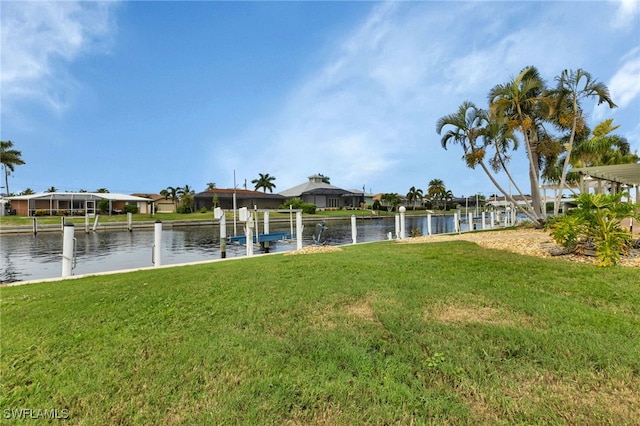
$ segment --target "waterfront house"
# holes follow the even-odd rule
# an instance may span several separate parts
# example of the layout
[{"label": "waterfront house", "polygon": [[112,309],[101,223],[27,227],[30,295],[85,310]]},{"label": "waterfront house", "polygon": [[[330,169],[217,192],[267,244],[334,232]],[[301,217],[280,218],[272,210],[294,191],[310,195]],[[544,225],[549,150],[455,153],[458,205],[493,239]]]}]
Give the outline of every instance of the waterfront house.
[{"label": "waterfront house", "polygon": [[123,194],[113,193],[67,192],[50,192],[18,196],[6,198],[11,202],[11,207],[17,215],[26,216],[82,215],[99,213],[99,203],[103,200],[108,200],[108,213],[123,213],[125,205],[135,205],[139,213],[152,213],[153,200],[149,198]]},{"label": "waterfront house", "polygon": [[319,210],[329,209],[352,208],[360,208],[360,204],[364,201],[364,191],[355,191],[343,189],[325,182],[326,177],[319,175],[313,175],[308,177],[308,181],[304,183],[280,192],[281,195],[288,199],[295,198],[301,198],[304,202],[315,204]]},{"label": "waterfront house", "polygon": [[246,207],[250,209],[276,209],[285,201],[285,197],[279,194],[268,193],[251,190],[214,188],[194,195],[194,207],[196,211],[201,210],[203,207],[210,211],[215,206],[219,207],[225,210],[232,210],[234,207],[234,194],[236,199],[235,208]]}]

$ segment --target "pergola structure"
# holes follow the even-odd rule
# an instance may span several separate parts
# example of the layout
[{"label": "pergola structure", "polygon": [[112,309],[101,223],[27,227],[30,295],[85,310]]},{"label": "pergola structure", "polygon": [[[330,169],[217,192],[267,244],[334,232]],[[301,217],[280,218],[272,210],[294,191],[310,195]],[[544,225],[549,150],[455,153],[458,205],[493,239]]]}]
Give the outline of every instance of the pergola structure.
[{"label": "pergola structure", "polygon": [[630,195],[635,190],[635,200],[638,202],[640,187],[640,163],[632,163],[617,165],[597,166],[578,168],[572,168],[571,171],[579,173],[581,178],[581,187],[583,192],[591,188],[595,188],[596,192],[602,192],[608,188],[613,192],[629,191]]}]

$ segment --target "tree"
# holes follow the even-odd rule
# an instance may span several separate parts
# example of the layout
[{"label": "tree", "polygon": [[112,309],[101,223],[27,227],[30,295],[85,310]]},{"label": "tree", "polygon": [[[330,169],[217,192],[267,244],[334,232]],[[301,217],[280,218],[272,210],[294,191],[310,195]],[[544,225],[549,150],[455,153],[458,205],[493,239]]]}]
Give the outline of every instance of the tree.
[{"label": "tree", "polygon": [[598,104],[607,103],[611,109],[618,106],[612,101],[607,86],[594,80],[588,72],[578,68],[578,70],[564,70],[560,76],[556,77],[557,85],[553,93],[556,98],[556,107],[555,122],[558,127],[562,129],[570,128],[569,140],[566,145],[566,154],[562,168],[560,177],[559,190],[556,194],[554,206],[554,214],[558,214],[560,198],[565,185],[576,134],[584,124],[583,112],[580,104],[582,99],[598,97]]},{"label": "tree", "polygon": [[422,200],[423,196],[423,191],[420,189],[416,189],[415,186],[412,186],[409,191],[406,195],[407,201],[413,204],[413,210],[415,210],[416,205],[416,201],[421,200]]},{"label": "tree", "polygon": [[177,188],[175,188],[171,186],[167,187],[167,188],[160,191],[160,195],[164,197],[166,201],[166,199],[171,199],[174,207],[174,213],[176,210],[176,206],[178,198]]},{"label": "tree", "polygon": [[30,188],[26,188],[25,190],[20,193],[20,195],[31,195],[36,193]]},{"label": "tree", "polygon": [[630,145],[626,138],[610,134],[620,126],[612,126],[613,119],[607,119],[596,126],[588,138],[575,145],[572,153],[572,157],[569,161],[571,165],[578,167],[589,167],[603,165],[609,165],[635,163],[639,161],[639,156],[631,152]]},{"label": "tree", "polygon": [[271,176],[267,173],[265,174],[259,173],[259,178],[251,181],[251,183],[255,185],[255,190],[258,190],[263,187],[263,190],[266,194],[267,189],[272,193],[276,185],[272,182],[276,180],[275,176]]},{"label": "tree", "polygon": [[[489,167],[495,172],[504,171],[511,182],[520,194],[522,199],[525,198],[513,178],[506,164],[508,160],[507,151],[518,146],[511,130],[507,127],[494,120],[490,120],[488,113],[469,101],[464,101],[455,113],[441,117],[436,124],[436,130],[438,134],[444,133],[441,140],[442,147],[446,150],[449,143],[457,143],[463,147],[463,158],[467,166],[472,169],[479,165],[495,186],[499,190],[516,206],[535,222],[538,218],[515,202],[510,194],[498,182]],[[493,147],[496,152],[489,160],[489,166],[485,162],[487,147]],[[437,186],[432,195],[442,198],[445,189]]]},{"label": "tree", "polygon": [[536,220],[541,223],[544,221],[545,214],[541,200],[539,172],[541,161],[538,149],[541,140],[545,135],[541,125],[543,120],[547,120],[553,112],[553,99],[548,93],[543,81],[535,67],[529,66],[520,72],[517,77],[507,83],[498,85],[492,88],[489,94],[490,114],[491,119],[506,127],[510,131],[518,131],[522,134],[529,162],[529,174],[532,202],[532,213]]},{"label": "tree", "polygon": [[381,200],[385,206],[386,206],[388,211],[391,211],[402,202],[398,194],[392,193],[386,193],[381,195]]},{"label": "tree", "polygon": [[176,188],[176,194],[180,197],[181,205],[184,211],[192,212],[193,204],[194,200],[193,199],[193,195],[195,195],[195,191],[190,188],[188,184],[183,187]]},{"label": "tree", "polygon": [[8,177],[11,173],[15,171],[15,165],[23,165],[26,163],[21,159],[22,153],[20,151],[13,149],[13,142],[9,140],[10,141],[0,141],[0,162],[4,169],[6,194],[10,194],[9,186],[8,181]]},{"label": "tree", "polygon": [[109,190],[106,188],[100,188],[96,190],[96,193],[109,193]]},{"label": "tree", "polygon": [[52,193],[57,192],[57,188],[55,186],[51,186],[51,187],[44,191],[44,192],[48,193]]},{"label": "tree", "polygon": [[447,208],[447,202],[453,200],[453,194],[451,190],[446,190],[441,194],[441,198],[444,202],[444,209],[446,212]]},{"label": "tree", "polygon": [[212,190],[216,188],[216,183],[210,182],[206,184],[207,186],[206,190]]},{"label": "tree", "polygon": [[440,179],[433,179],[428,183],[427,192],[428,196],[432,201],[436,201],[437,206],[439,207],[439,202],[442,198],[442,195],[446,192],[446,188],[444,182]]},{"label": "tree", "polygon": [[318,176],[320,176],[323,183],[330,184],[330,177],[328,176],[324,176],[324,175],[319,173]]}]

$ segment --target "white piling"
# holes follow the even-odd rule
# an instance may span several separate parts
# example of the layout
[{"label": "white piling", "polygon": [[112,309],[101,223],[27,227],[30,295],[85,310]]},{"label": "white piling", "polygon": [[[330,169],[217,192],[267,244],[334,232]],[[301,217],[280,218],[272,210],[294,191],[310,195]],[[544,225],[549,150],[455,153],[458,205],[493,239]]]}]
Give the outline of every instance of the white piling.
[{"label": "white piling", "polygon": [[399,214],[396,214],[395,217],[395,238],[398,239],[400,238],[400,218]]},{"label": "white piling", "polygon": [[495,222],[495,214],[492,210],[492,212],[490,212],[490,228],[491,230],[494,226]]},{"label": "white piling", "polygon": [[132,232],[132,214],[131,212],[127,212],[127,225],[129,232]]},{"label": "white piling", "polygon": [[427,235],[432,235],[432,224],[431,215],[429,212],[427,215]]},{"label": "white piling", "polygon": [[302,212],[296,212],[296,248],[301,250],[303,245],[302,240]]},{"label": "white piling", "polygon": [[95,215],[95,219],[93,227],[93,229],[91,230],[96,231],[97,226],[98,224],[99,218],[99,214],[97,214]]},{"label": "white piling", "polygon": [[214,208],[214,218],[219,219],[220,229],[220,251],[222,259],[226,258],[226,219],[225,212],[219,207]]},{"label": "white piling", "polygon": [[456,214],[455,212],[453,217],[454,225],[454,232],[459,233],[460,231],[460,225],[457,212]]},{"label": "white piling", "polygon": [[399,208],[400,216],[400,239],[405,239],[406,237],[406,230],[405,215],[406,209],[403,205]]},{"label": "white piling", "polygon": [[263,225],[264,227],[264,234],[268,234],[270,233],[269,218],[269,211],[264,211]]},{"label": "white piling", "polygon": [[152,248],[152,262],[155,267],[161,266],[162,239],[162,222],[159,220],[157,220],[154,225],[154,244]]},{"label": "white piling", "polygon": [[481,229],[484,230],[486,229],[486,213],[484,212],[482,212],[482,224]]},{"label": "white piling", "polygon": [[[263,222],[263,231],[265,235],[269,234],[270,232],[269,219],[269,211],[264,211]],[[267,240],[262,243],[262,247],[263,247],[265,253],[269,253],[270,249],[270,242]]]},{"label": "white piling", "polygon": [[90,221],[89,214],[87,213],[85,213],[85,233],[89,233],[90,229]]},{"label": "white piling", "polygon": [[74,253],[75,249],[74,226],[72,223],[65,223],[63,230],[63,241],[62,264],[62,278],[67,277],[72,275],[72,271],[74,267],[74,260],[75,258]]},{"label": "white piling", "polygon": [[474,230],[473,223],[473,213],[469,212],[468,213],[467,215],[468,217],[469,231],[473,231]]},{"label": "white piling", "polygon": [[352,240],[352,244],[356,244],[357,240],[357,232],[356,217],[357,216],[353,215],[351,217],[351,230]]},{"label": "white piling", "polygon": [[253,254],[253,236],[254,224],[253,220],[251,216],[249,216],[247,220],[245,225],[246,247],[246,255],[248,256],[252,256]]},{"label": "white piling", "polygon": [[65,232],[64,231],[65,223],[65,218],[63,217],[65,216],[61,217],[61,231]]}]

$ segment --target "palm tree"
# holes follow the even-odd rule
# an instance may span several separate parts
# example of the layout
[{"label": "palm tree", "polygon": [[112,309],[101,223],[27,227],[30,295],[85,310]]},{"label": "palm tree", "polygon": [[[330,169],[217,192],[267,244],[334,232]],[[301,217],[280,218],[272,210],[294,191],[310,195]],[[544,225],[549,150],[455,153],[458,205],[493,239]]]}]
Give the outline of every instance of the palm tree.
[{"label": "palm tree", "polygon": [[631,152],[630,145],[626,138],[610,134],[620,126],[612,126],[613,119],[607,119],[597,125],[591,133],[589,138],[576,144],[574,148],[570,162],[573,166],[580,167],[587,167],[605,165],[625,164],[638,162],[638,156]]},{"label": "palm tree", "polygon": [[180,198],[183,207],[190,212],[192,212],[193,202],[193,195],[195,195],[195,191],[188,186],[190,185],[185,185],[184,187],[180,187],[176,188],[176,193]]},{"label": "palm tree", "polygon": [[96,190],[96,193],[109,193],[109,190],[106,188],[100,188]]},{"label": "palm tree", "polygon": [[[427,193],[429,197],[432,201],[439,201],[442,197],[442,195],[446,192],[446,188],[443,181],[440,179],[432,179],[429,183],[427,189]],[[439,203],[436,204],[439,206]]]},{"label": "palm tree", "polygon": [[381,200],[385,206],[386,205],[388,211],[392,211],[395,207],[401,203],[401,200],[398,194],[392,193],[386,193],[381,195]]},{"label": "palm tree", "polygon": [[267,173],[265,174],[259,173],[259,178],[251,181],[251,183],[255,185],[255,190],[258,190],[259,188],[263,188],[263,190],[266,194],[267,189],[272,193],[276,185],[272,182],[277,179],[273,176],[271,176]]},{"label": "palm tree", "polygon": [[36,193],[30,188],[26,188],[25,190],[20,193],[20,195],[31,195]]},{"label": "palm tree", "polygon": [[174,209],[174,213],[176,210],[176,206],[178,197],[177,188],[175,188],[171,186],[167,187],[167,188],[160,191],[160,195],[162,195],[165,199],[171,199],[173,204]]},{"label": "palm tree", "polygon": [[557,84],[554,94],[556,98],[556,109],[555,124],[561,128],[570,128],[569,140],[566,146],[566,153],[561,173],[559,187],[554,205],[554,214],[558,214],[559,202],[565,184],[575,140],[576,133],[584,124],[583,112],[580,103],[581,99],[598,97],[598,104],[607,103],[611,109],[618,106],[612,101],[607,86],[592,79],[591,74],[581,69],[575,70],[565,70],[556,78]]},{"label": "palm tree", "polygon": [[51,186],[51,187],[44,191],[44,192],[48,193],[52,193],[57,192],[57,188],[55,186]]},{"label": "palm tree", "polygon": [[417,200],[422,200],[423,196],[423,191],[420,189],[416,189],[415,186],[412,186],[406,196],[408,202],[413,203],[413,210],[415,210]]},{"label": "palm tree", "polygon": [[447,208],[447,202],[453,200],[454,197],[452,191],[450,190],[445,190],[441,195],[441,197],[444,202],[444,209],[446,212]]},{"label": "palm tree", "polygon": [[12,149],[13,145],[13,142],[9,140],[10,141],[0,141],[0,162],[4,168],[5,180],[5,184],[6,194],[9,195],[10,193],[8,181],[8,177],[10,173],[15,171],[15,166],[25,164],[21,157],[22,153],[18,150]]},{"label": "palm tree", "polygon": [[212,190],[216,188],[216,183],[210,182],[206,184],[207,186],[206,190]]},{"label": "palm tree", "polygon": [[540,194],[539,179],[540,156],[538,150],[538,146],[541,140],[540,134],[541,121],[550,117],[553,110],[552,97],[548,95],[545,85],[536,67],[530,66],[520,72],[518,76],[508,83],[495,86],[489,93],[490,117],[511,131],[518,131],[522,134],[526,148],[529,161],[529,175],[532,200],[533,214],[538,222],[542,222],[544,218]]}]

